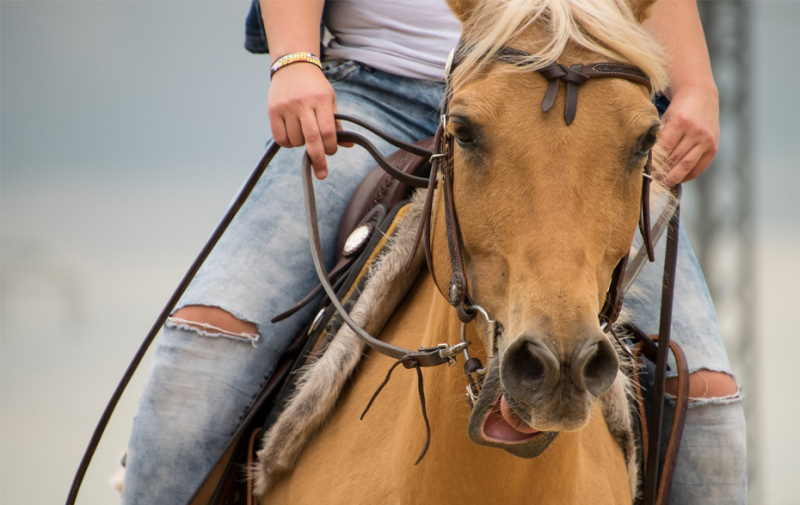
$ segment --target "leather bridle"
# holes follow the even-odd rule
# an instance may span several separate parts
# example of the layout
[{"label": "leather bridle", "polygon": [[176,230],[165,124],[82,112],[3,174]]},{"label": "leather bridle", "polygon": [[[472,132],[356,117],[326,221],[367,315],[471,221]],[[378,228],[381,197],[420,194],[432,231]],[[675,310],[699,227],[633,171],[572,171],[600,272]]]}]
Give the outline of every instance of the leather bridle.
[{"label": "leather bridle", "polygon": [[[446,129],[449,116],[449,104],[453,90],[453,71],[463,60],[466,50],[460,43],[452,54],[446,72],[446,86],[444,106],[439,127],[436,134],[428,191],[412,253],[416,250],[421,237],[423,238],[428,266],[435,283],[436,279],[430,244],[431,214],[434,189],[441,178],[441,193],[444,199],[445,224],[452,275],[446,291],[437,285],[442,294],[456,310],[459,318],[464,324],[474,320],[476,311],[469,308],[474,305],[469,293],[462,251],[463,247],[453,194],[454,160],[454,137]],[[566,83],[565,121],[568,126],[576,116],[579,86],[591,78],[620,78],[644,85],[651,93],[652,87],[649,77],[637,67],[614,62],[566,65],[553,63],[536,70],[549,81],[541,106],[544,113],[548,112],[554,104],[560,81]],[[622,258],[614,269],[604,304],[598,317],[605,331],[610,331],[622,307],[623,281],[628,260],[627,255]],[[639,226],[650,262],[654,260],[650,220],[649,203],[652,157],[650,152],[643,171]],[[494,61],[516,65],[523,65],[534,59],[534,55],[510,47],[501,47],[490,59]]]}]

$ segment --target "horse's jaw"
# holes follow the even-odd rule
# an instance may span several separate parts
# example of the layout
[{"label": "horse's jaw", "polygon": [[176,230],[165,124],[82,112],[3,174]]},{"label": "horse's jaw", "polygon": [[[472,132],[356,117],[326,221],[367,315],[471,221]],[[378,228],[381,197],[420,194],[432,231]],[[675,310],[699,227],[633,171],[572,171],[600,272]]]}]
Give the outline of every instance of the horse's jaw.
[{"label": "horse's jaw", "polygon": [[556,431],[537,431],[530,428],[504,404],[503,393],[499,375],[499,364],[493,363],[486,375],[480,396],[475,403],[468,425],[468,434],[472,441],[480,445],[501,448],[516,456],[524,458],[533,458],[538,456],[548,448],[558,435]]}]

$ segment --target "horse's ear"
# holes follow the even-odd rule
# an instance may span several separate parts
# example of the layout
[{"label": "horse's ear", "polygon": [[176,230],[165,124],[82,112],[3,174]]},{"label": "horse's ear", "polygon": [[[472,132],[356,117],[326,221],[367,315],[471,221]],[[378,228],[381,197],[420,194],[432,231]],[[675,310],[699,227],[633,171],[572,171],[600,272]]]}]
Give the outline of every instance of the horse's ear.
[{"label": "horse's ear", "polygon": [[479,3],[479,0],[446,0],[450,8],[463,25],[466,22]]},{"label": "horse's ear", "polygon": [[641,23],[646,20],[649,16],[651,12],[651,7],[655,4],[657,0],[629,0],[629,2],[635,17],[638,22]]}]

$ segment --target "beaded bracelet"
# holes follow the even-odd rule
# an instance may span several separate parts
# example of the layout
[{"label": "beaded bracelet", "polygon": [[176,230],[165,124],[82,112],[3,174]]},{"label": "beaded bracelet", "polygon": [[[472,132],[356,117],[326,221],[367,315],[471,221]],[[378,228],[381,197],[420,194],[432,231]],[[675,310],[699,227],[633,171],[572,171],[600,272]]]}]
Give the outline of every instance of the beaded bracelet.
[{"label": "beaded bracelet", "polygon": [[293,63],[304,62],[313,64],[322,69],[322,64],[320,58],[309,52],[296,52],[287,54],[277,59],[270,68],[270,79],[280,69]]}]

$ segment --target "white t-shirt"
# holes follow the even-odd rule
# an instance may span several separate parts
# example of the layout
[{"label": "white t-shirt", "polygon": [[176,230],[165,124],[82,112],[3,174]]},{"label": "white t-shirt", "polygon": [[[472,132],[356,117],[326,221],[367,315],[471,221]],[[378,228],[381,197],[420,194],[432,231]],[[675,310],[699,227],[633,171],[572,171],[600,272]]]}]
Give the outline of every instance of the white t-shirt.
[{"label": "white t-shirt", "polygon": [[333,36],[325,51],[325,59],[340,59],[355,60],[380,70],[408,77],[437,80],[444,80],[444,68],[450,51],[455,47],[461,32],[460,24],[443,0],[327,0],[325,6],[324,23]]}]

